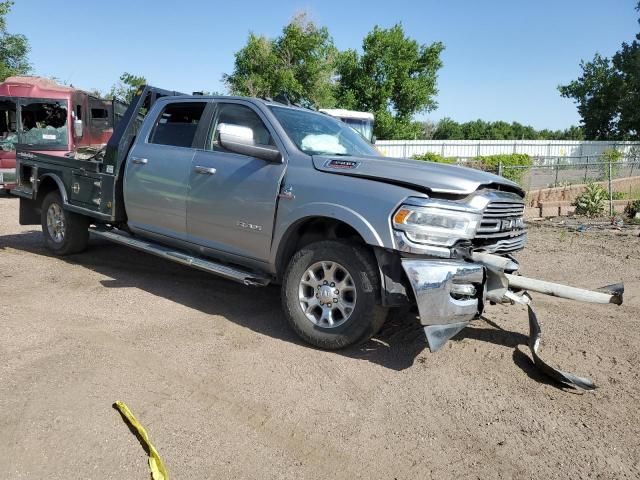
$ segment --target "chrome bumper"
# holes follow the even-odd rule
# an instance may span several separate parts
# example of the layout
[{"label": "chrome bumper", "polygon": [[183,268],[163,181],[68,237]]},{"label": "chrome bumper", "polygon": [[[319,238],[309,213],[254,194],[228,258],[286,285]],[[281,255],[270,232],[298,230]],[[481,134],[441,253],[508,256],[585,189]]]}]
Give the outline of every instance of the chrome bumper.
[{"label": "chrome bumper", "polygon": [[431,351],[437,351],[450,338],[461,330],[474,318],[481,313],[485,297],[485,268],[482,264],[462,261],[446,260],[429,260],[402,258],[402,265],[414,294],[420,317],[421,322],[424,326]]}]

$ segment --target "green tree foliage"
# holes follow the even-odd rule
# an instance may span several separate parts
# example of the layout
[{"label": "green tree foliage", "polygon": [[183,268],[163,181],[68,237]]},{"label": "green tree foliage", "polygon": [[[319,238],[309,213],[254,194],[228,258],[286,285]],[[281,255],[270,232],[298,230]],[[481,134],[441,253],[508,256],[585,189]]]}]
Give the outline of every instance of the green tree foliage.
[{"label": "green tree foliage", "polygon": [[[573,99],[577,105],[587,139],[605,140],[625,139],[636,140],[640,139],[640,73],[640,32],[632,43],[623,43],[620,50],[610,59],[597,54],[590,62],[581,61],[582,74],[578,79],[558,88],[562,96]],[[636,8],[640,12],[640,1]]]},{"label": "green tree foliage", "polygon": [[440,140],[580,140],[584,138],[582,131],[579,127],[573,126],[565,130],[537,130],[530,126],[523,125],[517,122],[508,123],[503,121],[490,122],[478,120],[462,123],[458,123],[448,117],[438,121],[432,138]]},{"label": "green tree foliage", "polygon": [[377,137],[387,139],[422,138],[423,126],[418,122],[413,121],[414,114],[433,110],[437,105],[434,98],[437,93],[436,83],[438,71],[442,65],[440,55],[444,48],[443,43],[437,42],[425,46],[406,36],[401,25],[398,24],[388,29],[384,29],[377,26],[364,38],[361,55],[354,50],[342,51],[338,57],[336,73],[338,78],[336,89],[337,103],[342,107],[356,110],[372,112],[376,116],[375,133]]},{"label": "green tree foliage", "polygon": [[15,75],[23,75],[31,72],[31,66],[28,61],[29,45],[26,37],[21,34],[12,34],[7,32],[6,17],[14,3],[13,1],[0,1],[0,81],[4,81],[8,77]]},{"label": "green tree foliage", "polygon": [[416,154],[412,156],[413,159],[418,160],[427,161],[437,163],[456,164],[458,160],[454,157],[444,157],[438,153],[432,152],[426,152],[422,154]]},{"label": "green tree foliage", "polygon": [[[611,179],[615,178],[619,173],[623,156],[622,152],[618,150],[614,149],[608,149],[603,151],[601,157],[601,162],[604,162],[599,165],[600,171],[599,177],[604,180],[609,180],[609,174],[611,171]],[[609,169],[609,162],[611,165],[611,169]]]},{"label": "green tree foliage", "polygon": [[[502,164],[502,175],[506,178],[522,185],[523,178],[532,165],[532,160],[527,154],[502,154],[502,155],[480,156],[476,157],[470,162],[459,164],[461,165],[494,173],[498,173]],[[428,161],[437,163],[458,164],[458,159],[454,157],[446,157],[434,152],[424,152],[426,153],[413,155],[412,158],[416,160]]]},{"label": "green tree foliage", "polygon": [[433,139],[440,140],[457,139],[467,139],[461,125],[457,122],[447,117],[445,117],[436,124],[435,130],[433,134]]},{"label": "green tree foliage", "polygon": [[284,94],[291,102],[324,107],[334,106],[332,78],[335,60],[337,51],[326,27],[319,27],[303,13],[295,16],[291,22],[285,26],[280,37],[271,39],[251,33],[245,46],[235,54],[234,70],[232,74],[224,74],[223,80],[232,94],[263,97],[276,97]]},{"label": "green tree foliage", "polygon": [[139,76],[124,72],[119,78],[119,82],[113,85],[108,95],[109,98],[114,98],[123,102],[128,103],[131,101],[138,88],[146,84],[148,80],[143,76]]}]

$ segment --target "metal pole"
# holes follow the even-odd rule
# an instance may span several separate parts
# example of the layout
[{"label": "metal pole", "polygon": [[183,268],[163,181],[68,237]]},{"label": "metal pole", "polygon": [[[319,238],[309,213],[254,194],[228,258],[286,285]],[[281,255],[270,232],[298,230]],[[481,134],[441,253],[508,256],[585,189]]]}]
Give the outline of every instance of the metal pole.
[{"label": "metal pole", "polygon": [[499,163],[498,170],[498,174],[499,176],[503,176],[503,163],[501,160]]},{"label": "metal pole", "polygon": [[556,161],[555,176],[554,187],[557,187],[558,185],[558,180],[559,162],[560,158],[557,158]]},{"label": "metal pole", "polygon": [[592,291],[526,277],[518,275],[504,274],[508,281],[509,287],[537,292],[556,297],[594,303],[606,304],[611,303],[621,305],[623,298],[623,289],[622,285],[610,285],[607,292],[599,291]]},{"label": "metal pole", "polygon": [[583,183],[587,184],[587,178],[589,162],[589,156],[586,157],[585,172],[584,181]]},{"label": "metal pole", "polygon": [[613,205],[612,184],[612,163],[611,159],[609,159],[608,168],[608,172],[609,180],[608,178],[609,193],[610,215],[611,216],[613,216]]}]

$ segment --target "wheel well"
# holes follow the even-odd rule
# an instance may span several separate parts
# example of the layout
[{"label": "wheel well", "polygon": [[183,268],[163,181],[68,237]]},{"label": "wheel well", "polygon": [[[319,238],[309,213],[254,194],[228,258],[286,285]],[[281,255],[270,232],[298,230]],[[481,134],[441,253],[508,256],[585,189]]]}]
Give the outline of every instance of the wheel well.
[{"label": "wheel well", "polygon": [[283,238],[278,253],[276,261],[277,271],[277,278],[280,280],[287,266],[289,259],[299,250],[305,246],[317,241],[330,239],[337,240],[345,240],[359,244],[366,245],[366,243],[360,234],[352,227],[346,223],[335,219],[324,217],[313,217],[300,221],[292,227]]},{"label": "wheel well", "polygon": [[41,208],[43,200],[50,192],[55,191],[59,191],[59,186],[53,178],[49,177],[45,177],[41,182],[38,187],[36,201],[35,199],[36,208]]}]

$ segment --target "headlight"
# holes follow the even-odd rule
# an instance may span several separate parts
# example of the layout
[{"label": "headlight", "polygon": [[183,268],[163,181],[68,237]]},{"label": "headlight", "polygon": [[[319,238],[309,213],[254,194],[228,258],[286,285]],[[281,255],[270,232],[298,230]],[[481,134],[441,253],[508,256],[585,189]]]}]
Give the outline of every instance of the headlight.
[{"label": "headlight", "polygon": [[417,243],[444,246],[451,246],[461,239],[473,239],[482,218],[481,214],[467,211],[446,209],[446,202],[438,202],[438,206],[422,206],[402,205],[393,216],[393,227],[404,232],[409,240]]}]

